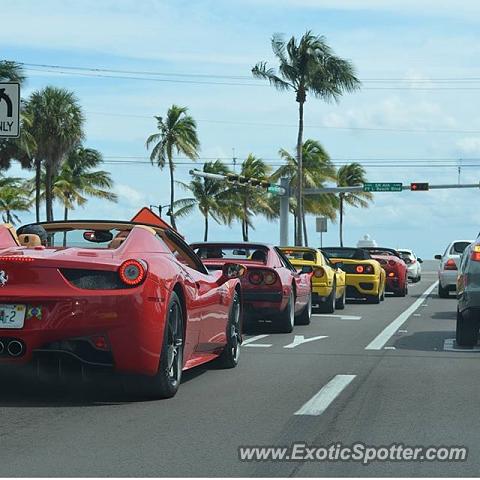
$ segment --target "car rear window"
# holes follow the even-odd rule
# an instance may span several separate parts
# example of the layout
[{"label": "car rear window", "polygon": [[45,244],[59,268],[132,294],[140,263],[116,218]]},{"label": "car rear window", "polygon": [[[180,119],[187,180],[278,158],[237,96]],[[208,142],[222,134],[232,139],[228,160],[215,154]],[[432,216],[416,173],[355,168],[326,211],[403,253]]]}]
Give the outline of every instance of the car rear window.
[{"label": "car rear window", "polygon": [[452,246],[450,252],[452,254],[462,254],[466,248],[471,242],[455,242]]},{"label": "car rear window", "polygon": [[208,244],[210,245],[192,246],[195,252],[202,259],[218,259],[241,260],[250,260],[266,262],[268,254],[268,248],[263,246],[249,245],[243,245],[233,246],[217,244]]}]

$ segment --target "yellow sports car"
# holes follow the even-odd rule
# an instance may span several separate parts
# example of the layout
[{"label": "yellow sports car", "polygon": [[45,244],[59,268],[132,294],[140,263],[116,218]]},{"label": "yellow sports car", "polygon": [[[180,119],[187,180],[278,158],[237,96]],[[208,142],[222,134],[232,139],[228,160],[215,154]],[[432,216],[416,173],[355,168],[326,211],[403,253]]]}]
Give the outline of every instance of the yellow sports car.
[{"label": "yellow sports car", "polygon": [[305,247],[282,247],[280,249],[287,257],[292,265],[298,269],[305,271],[310,269],[312,273],[312,305],[318,305],[321,310],[326,313],[333,313],[335,309],[343,309],[345,306],[346,290],[345,283],[345,272],[340,268],[334,265],[317,249]]},{"label": "yellow sports car", "polygon": [[385,299],[385,292],[386,274],[379,262],[373,259],[367,251],[360,248],[328,247],[321,250],[328,256],[332,263],[340,263],[342,268],[346,273],[346,294],[348,298],[365,298],[368,303],[373,303],[377,304]]}]

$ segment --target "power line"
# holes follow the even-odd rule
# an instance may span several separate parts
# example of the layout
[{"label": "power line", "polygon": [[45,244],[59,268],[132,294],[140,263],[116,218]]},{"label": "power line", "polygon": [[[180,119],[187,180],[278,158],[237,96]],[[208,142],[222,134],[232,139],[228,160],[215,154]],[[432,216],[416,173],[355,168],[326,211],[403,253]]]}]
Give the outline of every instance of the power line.
[{"label": "power line", "polygon": [[[116,79],[142,81],[150,81],[168,83],[179,83],[192,84],[213,85],[236,86],[261,87],[269,87],[269,83],[256,83],[234,82],[219,81],[199,80],[188,80],[175,78],[160,78],[152,76],[146,76],[140,77],[133,74],[126,75],[99,73],[105,71],[98,69],[84,69],[72,67],[64,68],[60,66],[40,67],[28,67],[25,62],[26,71],[33,71],[51,73],[56,73],[64,75],[74,75],[84,77],[89,77],[111,79]],[[441,85],[427,86],[414,86],[415,81],[409,80],[404,80],[412,85],[406,86],[378,86],[372,87],[364,86],[361,90],[398,90],[441,91],[448,90],[461,91],[480,90],[480,86],[454,86],[450,87]],[[224,78],[220,76],[212,76],[212,78]],[[171,73],[171,77],[175,75]],[[235,78],[240,78],[236,75]]]},{"label": "power line", "polygon": [[[303,128],[310,128],[347,131],[351,130],[356,131],[377,131],[381,132],[386,131],[390,132],[413,133],[422,133],[426,134],[433,133],[439,133],[443,134],[447,133],[470,134],[480,134],[480,130],[431,129],[417,129],[399,128],[377,127],[360,127],[350,126],[342,127],[318,125],[307,125]],[[197,122],[202,123],[225,124],[248,126],[284,127],[294,128],[298,128],[298,124],[289,124],[262,122],[239,121],[233,120],[227,120],[197,119]],[[87,111],[86,114],[119,117],[144,118],[153,119],[155,115],[128,114],[107,112]]]},{"label": "power line", "polygon": [[[25,67],[34,67],[44,69],[66,70],[73,71],[84,71],[98,73],[116,73],[132,75],[159,76],[181,77],[192,78],[212,78],[254,81],[253,76],[241,75],[232,75],[205,73],[197,73],[161,72],[138,70],[115,69],[102,67],[90,67],[74,66],[21,62],[16,62]],[[361,79],[364,82],[380,83],[389,82],[425,83],[440,82],[480,82],[480,77],[442,77],[420,78],[384,77],[366,77]]]}]

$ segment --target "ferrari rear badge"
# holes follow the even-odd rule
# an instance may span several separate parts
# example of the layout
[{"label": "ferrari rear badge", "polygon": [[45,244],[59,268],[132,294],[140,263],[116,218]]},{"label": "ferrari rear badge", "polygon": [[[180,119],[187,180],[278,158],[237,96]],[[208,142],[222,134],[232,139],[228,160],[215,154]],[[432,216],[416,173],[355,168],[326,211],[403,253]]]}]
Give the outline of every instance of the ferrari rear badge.
[{"label": "ferrari rear badge", "polygon": [[8,274],[4,270],[0,270],[0,287],[4,287],[7,284],[8,280]]}]

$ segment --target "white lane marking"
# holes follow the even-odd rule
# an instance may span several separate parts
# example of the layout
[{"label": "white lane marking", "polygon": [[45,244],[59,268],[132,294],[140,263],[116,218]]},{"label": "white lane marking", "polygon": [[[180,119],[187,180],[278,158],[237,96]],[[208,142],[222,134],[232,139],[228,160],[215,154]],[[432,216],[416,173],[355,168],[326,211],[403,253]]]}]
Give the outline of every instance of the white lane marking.
[{"label": "white lane marking", "polygon": [[284,348],[294,348],[302,344],[311,342],[317,340],[328,338],[328,336],[315,336],[310,338],[304,339],[306,338],[302,335],[295,335],[293,342],[283,347]]},{"label": "white lane marking", "polygon": [[480,346],[478,345],[472,348],[462,348],[457,346],[454,338],[450,339],[445,339],[444,342],[444,349],[445,351],[466,352],[480,352]]},{"label": "white lane marking", "polygon": [[313,314],[312,317],[329,317],[338,318],[342,320],[359,320],[363,317],[359,316],[347,315],[325,314]]},{"label": "white lane marking", "polygon": [[396,350],[396,347],[392,346],[386,346],[385,345],[384,350]]},{"label": "white lane marking", "polygon": [[416,313],[412,315],[415,317],[419,317],[422,315],[420,314]]},{"label": "white lane marking", "polygon": [[389,340],[403,324],[419,307],[438,284],[438,281],[436,281],[422,293],[420,297],[393,321],[376,337],[364,348],[367,350],[381,350]]},{"label": "white lane marking", "polygon": [[272,346],[272,344],[253,344],[252,342],[268,337],[268,335],[263,334],[265,335],[258,335],[247,339],[242,342],[242,346],[254,347],[267,348]]},{"label": "white lane marking", "polygon": [[298,410],[293,415],[302,415],[317,416],[322,414],[335,399],[352,381],[357,375],[337,375],[325,385],[307,402]]}]

